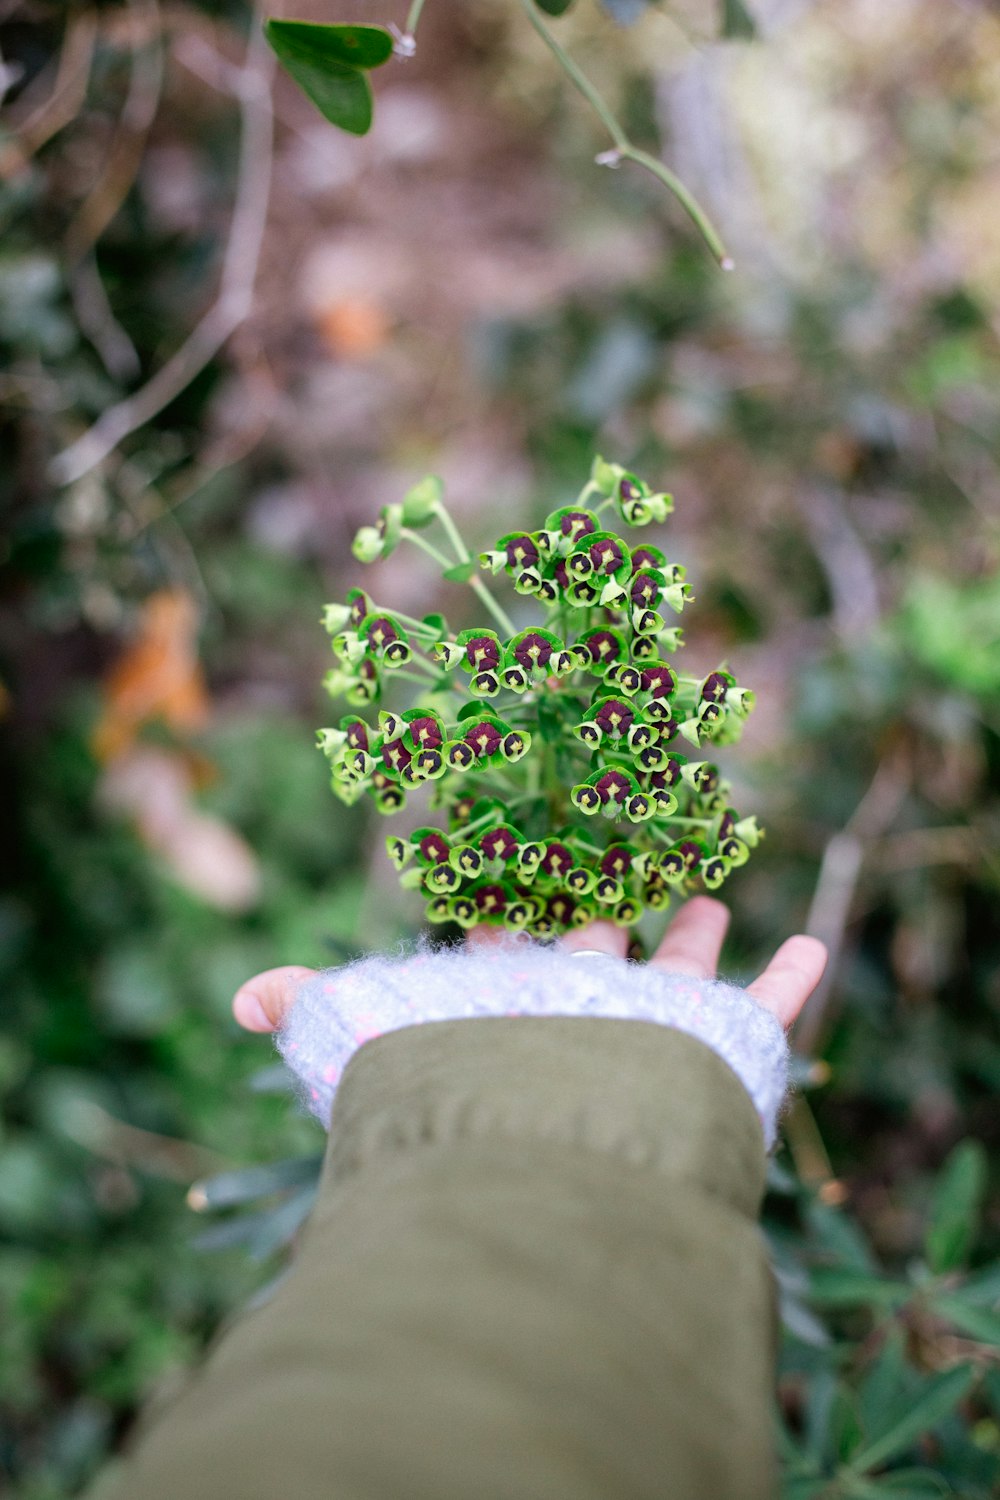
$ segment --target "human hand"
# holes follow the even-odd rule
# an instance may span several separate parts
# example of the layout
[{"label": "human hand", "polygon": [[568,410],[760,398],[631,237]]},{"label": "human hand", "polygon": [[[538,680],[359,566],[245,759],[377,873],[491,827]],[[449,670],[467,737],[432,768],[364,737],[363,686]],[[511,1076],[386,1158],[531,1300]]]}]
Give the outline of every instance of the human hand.
[{"label": "human hand", "polygon": [[[730,917],[728,907],[711,897],[694,896],[679,910],[649,962],[652,967],[702,978],[714,978]],[[789,938],[780,946],[762,973],[747,988],[747,993],[788,1030],[822,977],[827,961],[827,949],[818,939],[801,934]],[[246,1030],[269,1033],[279,1027],[293,999],[297,986],[315,972],[302,966],[284,966],[259,973],[239,988],[233,1002],[234,1017]],[[625,930],[603,920],[560,937],[557,945],[570,953],[582,950],[600,951],[624,960],[629,936]],[[502,941],[507,935],[501,928],[475,928],[467,942],[480,949]]]}]

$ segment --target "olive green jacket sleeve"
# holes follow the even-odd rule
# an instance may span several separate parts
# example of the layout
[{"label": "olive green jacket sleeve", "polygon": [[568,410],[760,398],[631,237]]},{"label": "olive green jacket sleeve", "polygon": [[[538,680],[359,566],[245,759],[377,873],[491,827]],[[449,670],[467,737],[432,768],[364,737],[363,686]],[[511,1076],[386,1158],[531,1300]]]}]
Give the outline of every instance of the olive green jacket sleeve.
[{"label": "olive green jacket sleeve", "polygon": [[716,1055],[696,1039],[653,1023],[595,1018],[518,1018],[452,1020],[393,1032],[365,1045],[349,1064],[336,1097],[320,1195],[292,1268],[270,1301],[227,1330],[186,1390],[140,1434],[114,1494],[144,1500],[561,1500],[756,1500],[772,1494],[770,1402],[773,1321],[771,1279],[756,1219],[766,1166],[760,1124],[743,1086]]}]

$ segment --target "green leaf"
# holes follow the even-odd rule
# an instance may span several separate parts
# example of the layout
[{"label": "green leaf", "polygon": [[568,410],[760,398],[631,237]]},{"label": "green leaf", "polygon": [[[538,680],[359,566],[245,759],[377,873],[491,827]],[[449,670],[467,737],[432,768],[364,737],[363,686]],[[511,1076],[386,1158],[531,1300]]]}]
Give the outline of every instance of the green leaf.
[{"label": "green leaf", "polygon": [[1000,1313],[966,1300],[961,1291],[932,1298],[932,1306],[935,1312],[973,1339],[1000,1348]]},{"label": "green leaf", "polygon": [[970,1274],[961,1285],[961,1294],[964,1299],[980,1306],[992,1306],[1000,1304],[1000,1262],[996,1262]]},{"label": "green leaf", "polygon": [[912,1295],[911,1288],[905,1284],[845,1267],[829,1268],[823,1267],[812,1271],[810,1278],[810,1299],[825,1306],[856,1306],[866,1304],[890,1307],[901,1305]]},{"label": "green leaf", "polygon": [[723,0],[721,27],[721,36],[728,39],[745,40],[754,40],[757,35],[757,23],[742,0]]},{"label": "green leaf", "polygon": [[814,1198],[807,1206],[806,1217],[810,1229],[824,1251],[841,1264],[859,1271],[870,1271],[873,1275],[877,1274],[877,1265],[862,1233],[842,1211],[824,1204]]},{"label": "green leaf", "polygon": [[557,17],[563,15],[570,7],[574,2],[574,0],[535,0],[537,7],[545,13],[551,16]]},{"label": "green leaf", "polygon": [[188,1194],[188,1202],[198,1210],[227,1208],[307,1183],[316,1183],[323,1159],[319,1155],[289,1159],[222,1173],[193,1185]]},{"label": "green leaf", "polygon": [[955,1269],[964,1263],[978,1231],[981,1207],[987,1181],[987,1164],[985,1150],[978,1141],[967,1140],[960,1143],[950,1155],[936,1184],[931,1209],[931,1218],[925,1238],[925,1248],[931,1271],[940,1274]]},{"label": "green leaf", "polygon": [[321,67],[330,64],[358,69],[369,69],[383,65],[392,54],[392,36],[385,28],[369,25],[321,24],[292,20],[270,19],[265,24],[266,35],[272,47],[283,62],[293,58]]},{"label": "green leaf", "polygon": [[850,1468],[856,1473],[871,1471],[912,1447],[917,1439],[945,1419],[965,1396],[975,1376],[974,1367],[967,1365],[955,1368],[928,1382],[887,1431],[854,1456]]},{"label": "green leaf", "polygon": [[283,65],[328,121],[350,133],[363,136],[370,129],[372,118],[372,93],[364,70],[384,63],[393,50],[390,34],[379,27],[325,26],[302,22],[270,20],[264,25],[267,39]]},{"label": "green leaf", "polygon": [[468,561],[460,563],[444,571],[442,575],[446,581],[459,582],[467,582],[478,569],[478,563],[474,558]]}]

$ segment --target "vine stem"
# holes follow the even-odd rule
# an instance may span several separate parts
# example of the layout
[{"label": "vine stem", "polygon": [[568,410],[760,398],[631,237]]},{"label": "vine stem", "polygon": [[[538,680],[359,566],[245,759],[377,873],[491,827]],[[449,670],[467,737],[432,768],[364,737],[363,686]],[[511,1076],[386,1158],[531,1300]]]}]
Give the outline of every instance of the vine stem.
[{"label": "vine stem", "polygon": [[522,6],[532,26],[547,46],[572,84],[586,99],[603,123],[614,143],[614,151],[597,159],[602,164],[617,166],[621,160],[629,160],[642,167],[662,182],[682,206],[696,226],[721,268],[728,271],[734,269],[734,264],[719,234],[705,211],[684,184],[662,161],[634,145],[624,128],[601,95],[545,24],[533,0],[521,0]]}]

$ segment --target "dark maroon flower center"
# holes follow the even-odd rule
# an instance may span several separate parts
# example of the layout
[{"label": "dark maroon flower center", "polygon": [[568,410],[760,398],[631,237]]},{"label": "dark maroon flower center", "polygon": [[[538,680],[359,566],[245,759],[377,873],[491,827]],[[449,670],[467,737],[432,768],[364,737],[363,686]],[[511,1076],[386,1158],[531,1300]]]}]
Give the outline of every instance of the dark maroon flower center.
[{"label": "dark maroon flower center", "polygon": [[642,687],[656,697],[663,697],[670,693],[675,685],[675,680],[672,672],[665,664],[646,666],[642,672]]},{"label": "dark maroon flower center", "polygon": [[565,560],[561,559],[555,564],[554,571],[554,577],[556,582],[560,588],[564,589],[568,587],[571,581]]},{"label": "dark maroon flower center", "polygon": [[589,635],[585,640],[585,644],[592,658],[595,663],[609,663],[617,660],[621,653],[621,644],[612,632],[598,630]]},{"label": "dark maroon flower center", "polygon": [[714,672],[706,679],[702,689],[702,698],[706,701],[717,704],[724,702],[728,689],[728,683],[726,678],[722,673]]},{"label": "dark maroon flower center", "polygon": [[599,706],[594,718],[604,733],[618,735],[626,733],[634,721],[634,712],[628,703],[622,700],[610,699]]},{"label": "dark maroon flower center", "polygon": [[502,886],[494,884],[481,886],[473,893],[477,908],[481,911],[489,913],[502,911],[506,904],[506,895]]},{"label": "dark maroon flower center", "polygon": [[573,857],[567,847],[559,843],[552,843],[547,846],[546,851],[541,863],[541,867],[546,874],[560,877],[573,866]]},{"label": "dark maroon flower center", "polygon": [[443,743],[443,736],[440,724],[436,719],[430,716],[425,716],[410,721],[409,728],[415,743],[426,749],[436,749]]},{"label": "dark maroon flower center", "polygon": [[621,878],[631,868],[632,856],[629,850],[621,846],[611,846],[602,857],[599,867],[602,874]]},{"label": "dark maroon flower center", "polygon": [[360,591],[350,604],[350,622],[358,629],[364,620],[370,612],[369,602],[366,595]]},{"label": "dark maroon flower center", "polygon": [[528,671],[536,665],[544,667],[548,662],[552,653],[552,644],[542,634],[530,632],[522,636],[514,648],[514,655],[519,664]]},{"label": "dark maroon flower center", "polygon": [[570,898],[562,894],[552,897],[547,905],[547,913],[555,922],[564,925],[569,922],[575,909],[576,903]]},{"label": "dark maroon flower center", "polygon": [[370,622],[366,632],[367,638],[375,649],[382,650],[392,642],[398,639],[398,633],[391,621],[386,616],[379,616]]},{"label": "dark maroon flower center", "polygon": [[621,498],[626,501],[641,498],[641,491],[635,482],[628,477],[623,477],[619,486],[619,493]]},{"label": "dark maroon flower center", "polygon": [[596,523],[593,517],[585,512],[575,512],[571,511],[563,515],[560,519],[560,529],[563,535],[575,539],[591,533],[596,530]]},{"label": "dark maroon flower center", "polygon": [[362,722],[356,722],[349,725],[347,732],[347,743],[351,748],[367,752],[369,747],[368,734],[368,726]]},{"label": "dark maroon flower center", "polygon": [[633,552],[632,557],[634,571],[647,568],[660,569],[663,561],[662,557],[656,552],[648,548],[640,547]]},{"label": "dark maroon flower center", "polygon": [[528,567],[532,567],[536,565],[539,559],[538,549],[533,539],[527,535],[519,535],[508,540],[505,544],[505,548],[508,565],[519,570]]},{"label": "dark maroon flower center", "polygon": [[420,841],[418,846],[421,856],[436,864],[447,860],[450,849],[448,842],[441,834],[431,833],[424,836]]},{"label": "dark maroon flower center", "polygon": [[589,555],[596,571],[611,574],[623,563],[623,554],[619,544],[610,538],[604,538],[589,547]]},{"label": "dark maroon flower center", "polygon": [[634,575],[631,586],[630,596],[633,604],[642,607],[652,607],[659,599],[661,591],[661,585],[655,573],[643,571]]},{"label": "dark maroon flower center", "polygon": [[682,858],[687,869],[692,870],[697,869],[702,860],[702,850],[698,844],[687,839],[676,846],[677,851]]},{"label": "dark maroon flower center", "polygon": [[491,859],[500,858],[507,859],[513,856],[517,848],[517,840],[508,829],[500,828],[487,831],[480,840],[480,846],[487,858]]},{"label": "dark maroon flower center", "polygon": [[500,660],[500,650],[499,643],[491,637],[486,636],[472,638],[468,641],[465,648],[468,662],[479,670],[498,667]]},{"label": "dark maroon flower center", "polygon": [[381,750],[381,757],[384,765],[393,770],[400,771],[410,764],[412,758],[411,754],[404,745],[401,739],[385,742]]},{"label": "dark maroon flower center", "polygon": [[610,769],[594,784],[603,804],[611,801],[622,802],[631,790],[630,782],[628,776],[619,770]]},{"label": "dark maroon flower center", "polygon": [[487,720],[478,723],[466,732],[464,736],[465,743],[469,745],[479,758],[486,758],[495,754],[499,750],[502,743],[503,736],[501,731],[496,724]]}]

